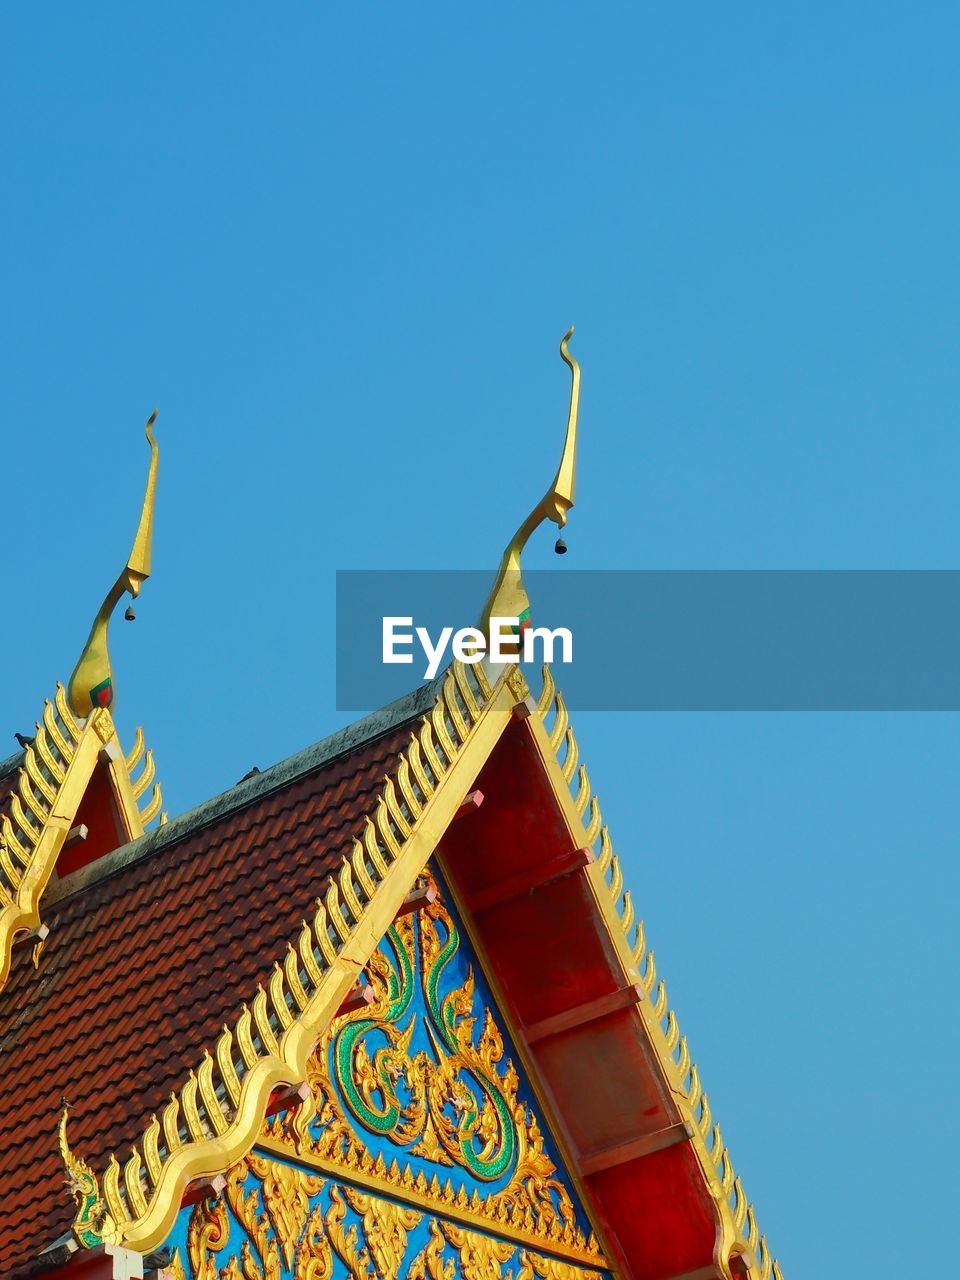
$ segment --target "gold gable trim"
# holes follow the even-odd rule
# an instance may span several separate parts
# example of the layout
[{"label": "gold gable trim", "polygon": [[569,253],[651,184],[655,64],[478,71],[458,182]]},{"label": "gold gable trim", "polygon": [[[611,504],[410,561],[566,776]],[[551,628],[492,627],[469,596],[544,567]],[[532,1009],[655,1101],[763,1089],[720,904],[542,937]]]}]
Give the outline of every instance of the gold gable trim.
[{"label": "gold gable trim", "polygon": [[[137,838],[160,810],[163,797],[158,783],[141,810],[139,802],[153,780],[155,770],[151,752],[145,752],[142,731],[138,729],[134,747],[126,758],[119,749],[114,722],[107,709],[94,710],[86,719],[73,717],[62,685],[58,683],[54,702],[47,701],[32,744],[27,746],[9,808],[0,821],[0,990],[9,976],[13,944],[18,933],[35,929],[40,925],[39,905],[101,754],[105,752],[114,792],[129,838]],[[130,775],[142,759],[145,765],[135,782]]]},{"label": "gold gable trim", "polygon": [[160,1120],[155,1116],[122,1166],[113,1154],[94,1188],[78,1194],[78,1213],[73,1232],[88,1244],[91,1212],[97,1213],[96,1233],[102,1240],[144,1253],[162,1243],[173,1226],[186,1184],[224,1172],[256,1145],[271,1093],[278,1086],[302,1083],[314,1042],[336,1013],[398,911],[414,879],[421,872],[511,716],[515,698],[505,680],[492,690],[481,665],[456,665],[446,676],[432,712],[424,716],[366,819],[364,833],[331,876],[313,919],[305,922],[270,979],[219,1038],[164,1109]]},{"label": "gold gable trim", "polygon": [[218,1041],[163,1111],[161,1122],[154,1118],[123,1166],[112,1155],[103,1174],[80,1202],[74,1230],[77,1237],[95,1212],[98,1238],[144,1253],[158,1246],[172,1230],[186,1184],[226,1172],[258,1144],[270,1094],[277,1085],[300,1084],[306,1077],[309,1054],[378,945],[520,701],[527,699],[534,711],[528,721],[550,783],[578,846],[592,848],[596,856],[586,870],[611,941],[627,973],[633,974],[645,993],[635,1007],[677,1106],[692,1131],[691,1144],[718,1213],[717,1265],[724,1280],[733,1280],[732,1260],[742,1257],[756,1280],[783,1280],[730,1160],[667,994],[634,907],[571,728],[568,713],[547,666],[536,704],[519,670],[510,666],[492,690],[481,665],[453,664],[432,712],[424,717],[367,819],[364,834],[331,877],[314,919],[305,923],[271,978]]},{"label": "gold gable trim", "polygon": [[529,723],[571,828],[583,830],[579,845],[593,849],[596,858],[587,871],[598,897],[610,935],[626,971],[638,979],[645,997],[635,1004],[674,1099],[692,1131],[691,1143],[721,1218],[720,1263],[729,1277],[729,1259],[741,1254],[750,1264],[750,1280],[783,1280],[778,1262],[770,1256],[764,1235],[760,1234],[753,1209],[733,1168],[719,1125],[714,1123],[708,1100],[675,1013],[669,1006],[665,983],[658,979],[653,949],[648,949],[642,920],[636,921],[631,893],[624,888],[622,871],[584,765],[579,762],[579,750],[562,696],[556,689],[550,668],[543,666],[543,686]]}]

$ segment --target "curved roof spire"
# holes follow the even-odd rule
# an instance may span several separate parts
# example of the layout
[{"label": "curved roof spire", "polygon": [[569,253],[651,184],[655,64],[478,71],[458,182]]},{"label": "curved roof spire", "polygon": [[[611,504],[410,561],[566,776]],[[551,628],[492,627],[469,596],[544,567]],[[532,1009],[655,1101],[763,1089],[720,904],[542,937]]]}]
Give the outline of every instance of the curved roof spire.
[{"label": "curved roof spire", "polygon": [[118,578],[107,594],[94,620],[84,648],[69,681],[68,698],[70,708],[75,715],[85,717],[96,707],[111,707],[115,698],[107,641],[108,624],[115,607],[126,591],[134,598],[138,595],[143,582],[150,576],[153,521],[159,450],[152,429],[158,413],[156,408],[146,423],[146,438],[150,447],[151,455],[140,521],[129,558]]},{"label": "curved roof spire", "polygon": [[480,629],[488,635],[490,617],[518,617],[521,631],[529,615],[529,602],[521,578],[521,554],[531,535],[545,519],[551,519],[561,530],[566,522],[568,512],[574,504],[576,454],[580,377],[580,366],[568,349],[568,343],[574,332],[573,325],[560,342],[560,356],[571,370],[571,394],[564,446],[559,466],[554,480],[544,496],[521,524],[504,551],[497,577],[481,618]]}]

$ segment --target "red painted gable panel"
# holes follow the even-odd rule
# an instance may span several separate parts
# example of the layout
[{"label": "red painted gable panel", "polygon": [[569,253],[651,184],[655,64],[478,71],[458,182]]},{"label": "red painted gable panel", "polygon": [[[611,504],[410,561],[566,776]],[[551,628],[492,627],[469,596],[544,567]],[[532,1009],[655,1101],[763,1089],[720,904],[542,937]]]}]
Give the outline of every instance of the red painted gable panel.
[{"label": "red painted gable panel", "polygon": [[592,1177],[590,1189],[606,1219],[617,1223],[619,1246],[629,1261],[634,1280],[668,1280],[698,1271],[709,1263],[714,1251],[716,1223],[704,1198],[703,1182],[693,1153],[686,1145],[677,1145]]}]

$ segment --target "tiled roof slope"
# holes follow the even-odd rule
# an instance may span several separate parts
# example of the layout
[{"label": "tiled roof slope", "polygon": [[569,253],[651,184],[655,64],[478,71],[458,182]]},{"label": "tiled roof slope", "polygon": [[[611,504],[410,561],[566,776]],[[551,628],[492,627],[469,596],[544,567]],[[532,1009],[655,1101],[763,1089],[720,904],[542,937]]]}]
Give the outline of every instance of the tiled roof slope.
[{"label": "tiled roof slope", "polygon": [[51,931],[34,970],[31,945],[17,947],[8,984],[0,996],[0,1193],[4,1209],[4,1229],[0,1234],[0,1276],[15,1273],[69,1228],[74,1214],[58,1152],[57,1125],[63,1094],[71,1103],[70,1142],[96,1167],[136,1138],[222,1028],[254,994],[313,902],[328,872],[358,833],[363,814],[410,733],[410,722],[431,703],[429,687],[378,716],[370,717],[94,864],[46,894],[42,914]]}]

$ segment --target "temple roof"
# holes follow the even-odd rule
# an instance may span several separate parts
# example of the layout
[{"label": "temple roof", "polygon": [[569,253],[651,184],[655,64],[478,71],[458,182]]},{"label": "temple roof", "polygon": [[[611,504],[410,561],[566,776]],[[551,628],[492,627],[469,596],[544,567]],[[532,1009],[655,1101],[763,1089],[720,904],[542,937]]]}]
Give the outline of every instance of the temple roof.
[{"label": "temple roof", "polygon": [[[0,1001],[0,1052],[6,1087],[0,1109],[0,1178],[8,1214],[0,1248],[0,1272],[15,1276],[67,1239],[148,1253],[167,1237],[187,1186],[226,1170],[251,1149],[277,1090],[303,1081],[311,1048],[355,988],[372,952],[432,857],[452,884],[553,1108],[552,1121],[575,1173],[588,1188],[596,1226],[622,1280],[664,1280],[678,1275],[779,1277],[730,1160],[656,969],[549,668],[536,700],[518,671],[508,671],[491,687],[482,669],[456,663],[439,681],[65,876],[49,875],[38,916],[50,932],[43,946],[17,944]],[[74,728],[78,758],[113,727],[102,709]],[[69,1099],[69,1137],[56,1138],[63,1097]],[[62,1159],[71,1177],[76,1206],[64,1184]],[[465,800],[490,794],[479,812]],[[452,824],[464,810],[480,815]]]},{"label": "temple roof", "polygon": [[[150,428],[151,461],[141,519],[131,555],[98,612],[71,681],[47,702],[33,744],[0,764],[0,1181],[5,1208],[0,1275],[64,1263],[83,1250],[146,1255],[167,1239],[185,1199],[250,1155],[268,1114],[291,1105],[318,1039],[358,998],[370,957],[400,912],[413,909],[431,862],[454,895],[498,1001],[549,1107],[549,1123],[618,1280],[779,1280],[669,1004],[549,667],[535,699],[520,670],[457,661],[438,680],[169,823],[142,731],[124,754],[109,707],[115,698],[106,627],[123,594],[136,595],[148,574],[158,450]],[[564,451],[553,483],[507,545],[482,624],[530,618],[520,562],[527,539],[546,518],[563,527],[573,500],[580,369],[566,348],[560,347],[573,379]]]},{"label": "temple roof", "polygon": [[[433,700],[429,687],[311,747],[52,885],[43,898],[43,921],[50,931],[34,970],[31,945],[15,946],[10,976],[0,996],[0,1066],[5,1086],[0,1099],[0,1170],[6,1222],[0,1237],[0,1275],[33,1258],[69,1228],[76,1209],[67,1193],[56,1134],[63,1095],[71,1104],[70,1140],[98,1168],[113,1150],[126,1151],[195,1065],[199,1049],[213,1044],[225,1020],[233,1021],[269,973],[330,873],[358,833],[372,797],[410,735],[410,724]],[[15,780],[22,755],[10,759],[0,790]]]}]

